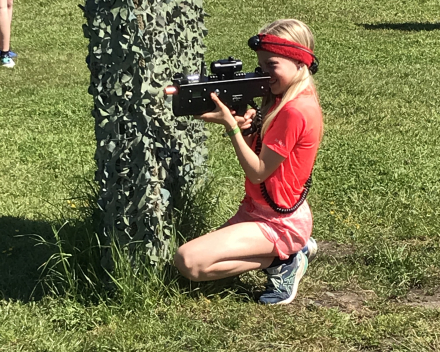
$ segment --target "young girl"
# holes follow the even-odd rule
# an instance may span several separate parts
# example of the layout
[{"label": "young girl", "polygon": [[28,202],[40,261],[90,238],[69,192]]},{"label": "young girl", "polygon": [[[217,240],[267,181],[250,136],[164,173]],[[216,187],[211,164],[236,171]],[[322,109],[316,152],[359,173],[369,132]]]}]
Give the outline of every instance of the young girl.
[{"label": "young girl", "polygon": [[215,110],[197,117],[205,121],[224,125],[246,176],[245,185],[246,195],[237,213],[221,228],[182,245],[175,254],[175,265],[184,276],[194,281],[215,280],[258,269],[264,269],[269,278],[267,288],[260,298],[260,302],[267,304],[288,304],[295,298],[298,285],[308,266],[307,255],[302,251],[310,237],[312,229],[312,216],[307,202],[299,200],[305,197],[304,187],[312,171],[322,132],[322,115],[311,75],[317,71],[318,62],[313,53],[314,41],[311,31],[305,24],[297,20],[288,19],[277,21],[265,27],[257,36],[250,38],[249,45],[257,53],[259,65],[263,71],[270,74],[270,94],[263,99],[262,110],[263,121],[258,132],[245,137],[241,132],[247,129],[255,115],[255,110],[249,110],[244,117],[234,116],[215,94],[210,95],[216,106]]}]

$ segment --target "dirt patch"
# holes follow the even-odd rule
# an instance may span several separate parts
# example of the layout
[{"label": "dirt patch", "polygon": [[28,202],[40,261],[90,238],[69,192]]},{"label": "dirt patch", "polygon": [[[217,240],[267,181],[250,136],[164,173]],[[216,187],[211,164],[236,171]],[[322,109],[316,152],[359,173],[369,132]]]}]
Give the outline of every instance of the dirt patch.
[{"label": "dirt patch", "polygon": [[399,303],[410,306],[427,308],[430,309],[440,309],[440,289],[437,289],[433,292],[427,292],[423,290],[419,289],[412,289],[403,300],[402,298]]},{"label": "dirt patch", "polygon": [[367,315],[371,311],[366,307],[365,303],[369,300],[376,298],[376,294],[372,291],[361,290],[357,291],[336,291],[332,292],[328,291],[323,292],[318,296],[317,296],[312,299],[307,298],[303,299],[303,303],[307,306],[331,308],[336,308],[340,310],[347,313],[354,313],[352,312],[362,313],[362,315]]},{"label": "dirt patch", "polygon": [[352,254],[356,251],[356,247],[354,245],[350,244],[343,244],[332,241],[317,241],[318,249],[317,256],[321,255],[337,257],[342,257],[347,256]]}]

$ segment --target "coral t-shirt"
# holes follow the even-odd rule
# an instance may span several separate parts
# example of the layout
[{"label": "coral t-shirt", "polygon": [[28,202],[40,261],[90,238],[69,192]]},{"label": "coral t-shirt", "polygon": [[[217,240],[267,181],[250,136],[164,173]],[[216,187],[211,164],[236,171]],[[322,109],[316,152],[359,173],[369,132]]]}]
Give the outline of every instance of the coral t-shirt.
[{"label": "coral t-shirt", "polygon": [[[294,99],[286,103],[272,121],[263,138],[262,143],[285,159],[275,171],[264,181],[269,195],[276,204],[284,208],[292,208],[299,199],[305,184],[311,173],[315,160],[320,141],[323,121],[321,108],[313,89],[309,87],[302,92]],[[268,205],[262,195],[259,184],[252,184],[246,176],[245,186],[246,194],[258,203]],[[256,138],[255,138],[252,147],[255,152]]]}]

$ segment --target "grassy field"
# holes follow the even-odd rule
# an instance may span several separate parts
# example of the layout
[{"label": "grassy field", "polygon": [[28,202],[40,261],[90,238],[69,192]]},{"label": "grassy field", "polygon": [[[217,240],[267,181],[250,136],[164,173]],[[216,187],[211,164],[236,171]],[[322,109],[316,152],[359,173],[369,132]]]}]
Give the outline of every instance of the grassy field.
[{"label": "grassy field", "polygon": [[[369,0],[362,2],[351,0],[274,0],[270,2],[250,0],[205,0],[208,30],[206,60],[211,61],[232,55],[244,60],[246,72],[255,68],[256,59],[245,43],[265,24],[279,18],[296,17],[310,25],[316,37],[316,52],[321,64],[316,80],[325,117],[325,134],[314,171],[314,183],[309,199],[314,216],[314,237],[318,240],[319,254],[301,283],[297,298],[290,306],[268,307],[254,303],[263,282],[258,274],[247,274],[238,279],[193,286],[178,278],[171,282],[147,273],[134,273],[122,260],[116,276],[118,285],[115,291],[91,301],[87,295],[57,295],[36,285],[41,269],[58,247],[40,245],[43,240],[55,242],[59,228],[78,237],[90,234],[91,211],[88,203],[94,172],[94,121],[90,114],[92,99],[87,93],[89,78],[84,61],[87,43],[81,33],[82,15],[74,0],[15,0],[12,46],[19,55],[15,69],[0,69],[0,122],[1,126],[0,213],[0,351],[390,351],[440,351],[440,209],[440,141],[440,109],[436,98],[440,89],[440,9],[437,0]],[[243,195],[243,176],[229,141],[221,137],[221,128],[209,126],[209,168],[214,178],[208,194],[208,228],[214,228],[234,213]],[[76,276],[60,277],[75,282]]]}]

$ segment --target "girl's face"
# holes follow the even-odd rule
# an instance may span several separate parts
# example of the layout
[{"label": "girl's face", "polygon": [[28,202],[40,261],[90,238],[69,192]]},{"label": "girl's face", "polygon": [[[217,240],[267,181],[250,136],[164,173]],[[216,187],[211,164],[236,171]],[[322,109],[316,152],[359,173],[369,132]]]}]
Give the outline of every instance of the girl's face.
[{"label": "girl's face", "polygon": [[299,69],[305,65],[296,60],[277,54],[266,51],[260,51],[257,52],[259,66],[262,68],[263,72],[269,73],[271,78],[269,84],[271,91],[274,95],[283,95],[290,86]]}]

